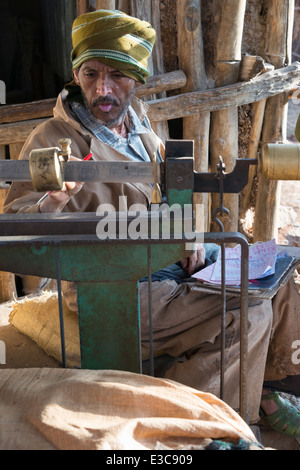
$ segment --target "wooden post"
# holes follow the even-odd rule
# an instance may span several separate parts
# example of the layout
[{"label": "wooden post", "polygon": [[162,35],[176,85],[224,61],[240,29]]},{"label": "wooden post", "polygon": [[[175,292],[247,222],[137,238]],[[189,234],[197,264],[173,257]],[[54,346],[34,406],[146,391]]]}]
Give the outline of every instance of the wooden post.
[{"label": "wooden post", "polygon": [[[187,84],[181,91],[185,93],[199,90],[203,90],[207,88],[207,84],[204,59],[201,17],[201,0],[177,0],[177,20],[178,42],[178,52],[179,68],[184,72],[187,77]],[[209,138],[210,113],[203,113],[189,117],[183,118],[183,139],[194,141],[195,171],[200,172],[208,172]],[[208,194],[195,194],[194,199],[195,208],[203,208],[198,212],[196,209],[196,222],[195,227],[197,231],[204,232],[208,231],[209,225],[209,211]]]},{"label": "wooden post", "polygon": [[116,9],[116,7],[115,0],[96,0],[96,10],[103,9],[108,10],[112,10]]},{"label": "wooden post", "polygon": [[117,9],[127,14],[129,14],[129,0],[116,0],[116,9]]},{"label": "wooden post", "polygon": [[[151,23],[156,32],[156,43],[153,49],[153,52],[151,57],[153,73],[154,75],[161,74],[165,73],[164,63],[162,41],[161,35],[160,16],[160,0],[152,0]],[[169,134],[168,121],[160,121],[162,122],[152,123],[153,129],[156,133],[162,140],[164,142],[169,138]],[[163,98],[167,96],[166,92],[156,95],[156,98]]]},{"label": "wooden post", "polygon": [[[150,2],[141,2],[138,0],[129,0],[131,15],[143,20],[148,21],[156,31],[156,42],[148,62],[148,67],[151,75],[162,74],[164,73],[163,53],[162,48],[160,26],[160,15],[159,0],[154,0]],[[168,124],[166,120],[160,122],[150,123],[153,129],[163,142],[169,138]],[[155,98],[162,98],[167,95],[163,93]]]},{"label": "wooden post", "polygon": [[[257,156],[261,138],[262,127],[264,115],[266,104],[266,100],[262,100],[252,104],[252,125],[248,147],[248,151],[247,158],[257,158]],[[257,167],[251,166],[249,170],[249,176],[247,185],[244,189],[242,193],[242,198],[240,210],[240,217],[244,218],[248,209],[251,207],[251,196],[253,188],[253,183],[254,179],[257,174]]]},{"label": "wooden post", "polygon": [[[6,302],[12,300],[16,295],[16,289],[15,278],[14,274],[8,272],[4,272],[0,271],[0,303]],[[3,213],[3,207],[8,191],[5,189],[0,189],[0,213]],[[6,155],[5,146],[0,144],[0,159],[5,159]]]},{"label": "wooden post", "polygon": [[[244,19],[246,4],[246,0],[229,0],[225,2],[216,2],[216,14],[221,14],[215,47],[216,64],[215,65],[215,76],[216,86],[218,87],[236,83],[238,79],[241,56],[241,46],[243,31]],[[210,141],[210,150],[212,171],[215,171],[219,160],[219,156],[222,156],[227,172],[232,171],[235,165],[236,158],[238,157],[238,111],[237,107],[232,107],[225,110],[219,111],[212,113]],[[224,206],[230,211],[230,215],[222,218],[225,231],[238,231],[239,209],[239,195],[224,195]],[[218,195],[213,195],[212,200],[212,211],[219,207],[219,199]],[[216,231],[220,230],[214,222],[211,228]]]},{"label": "wooden post", "polygon": [[76,0],[76,5],[77,15],[79,16],[85,13],[89,12],[89,0]]},{"label": "wooden post", "polygon": [[[260,144],[264,116],[266,105],[266,98],[252,104],[252,124],[248,146],[247,158],[257,158]],[[274,70],[274,66],[265,63],[261,57],[247,55],[243,57],[240,73],[240,80],[248,81],[254,78],[258,74],[266,73],[267,71]],[[249,177],[247,186],[243,190],[241,195],[240,216],[241,219],[245,218],[247,210],[253,207],[253,184],[255,177],[257,174],[257,167],[251,166],[249,170]]]},{"label": "wooden post", "polygon": [[9,145],[9,155],[11,160],[16,160],[18,159],[21,152],[22,148],[24,144],[25,143],[21,143],[17,142],[19,143],[13,143]]},{"label": "wooden post", "polygon": [[[292,37],[292,33],[294,14],[294,0],[288,0],[284,1],[276,0],[267,0],[266,5],[267,11],[265,37],[265,50],[263,58],[274,65],[276,69],[280,68],[291,62]],[[257,197],[255,212],[254,231],[253,235],[254,241],[266,241],[273,238],[277,238],[277,219],[280,202],[281,186],[280,182],[266,180],[259,174]],[[287,116],[288,94],[284,93],[267,100],[262,136],[262,143],[282,141],[286,140],[286,128]]]}]

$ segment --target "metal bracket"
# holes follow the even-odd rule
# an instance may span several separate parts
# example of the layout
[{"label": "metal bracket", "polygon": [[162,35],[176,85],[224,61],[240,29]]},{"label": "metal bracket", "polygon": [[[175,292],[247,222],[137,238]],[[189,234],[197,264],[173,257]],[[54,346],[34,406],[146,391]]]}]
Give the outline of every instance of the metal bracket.
[{"label": "metal bracket", "polygon": [[[229,173],[224,173],[222,181],[223,189],[223,193],[234,193],[236,194],[242,191],[243,188],[248,184],[249,176],[249,170],[251,165],[258,166],[258,159],[253,159],[248,158],[246,159],[237,159],[235,167],[233,171]],[[220,193],[220,179],[218,173],[209,172],[207,173],[194,173],[194,191],[198,193]]]},{"label": "metal bracket", "polygon": [[194,174],[193,170],[194,162],[194,141],[180,141],[180,146],[177,140],[168,140],[166,143],[165,169],[164,188],[167,198],[168,203],[170,206],[174,204],[180,204],[182,207],[186,204],[193,204],[194,180]]}]

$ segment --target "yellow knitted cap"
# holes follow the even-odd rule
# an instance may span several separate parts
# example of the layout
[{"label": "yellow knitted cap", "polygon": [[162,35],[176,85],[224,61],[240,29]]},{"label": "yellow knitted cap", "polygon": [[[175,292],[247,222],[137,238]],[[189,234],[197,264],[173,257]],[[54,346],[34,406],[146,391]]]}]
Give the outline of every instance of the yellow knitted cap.
[{"label": "yellow knitted cap", "polygon": [[144,84],[146,76],[149,76],[148,65],[148,59],[152,52],[156,37],[156,32],[149,23],[130,16],[120,11],[114,10],[98,10],[79,16],[73,23],[72,35],[73,47],[71,57],[73,70],[77,69],[81,64],[89,60],[98,60],[109,66],[121,71],[126,75]]}]

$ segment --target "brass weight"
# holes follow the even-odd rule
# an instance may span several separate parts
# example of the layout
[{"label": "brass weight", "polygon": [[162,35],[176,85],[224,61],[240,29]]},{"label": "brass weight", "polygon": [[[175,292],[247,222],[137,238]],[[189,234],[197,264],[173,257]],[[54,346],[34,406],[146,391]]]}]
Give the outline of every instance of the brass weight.
[{"label": "brass weight", "polygon": [[274,144],[263,144],[259,157],[259,163],[258,172],[261,172],[265,179],[270,180],[300,180],[300,144],[285,144],[278,143]]},{"label": "brass weight", "polygon": [[32,184],[36,192],[40,192],[60,190],[63,188],[64,181],[61,163],[68,160],[71,154],[71,139],[60,139],[59,141],[60,149],[56,147],[32,150],[29,156],[29,165]]}]

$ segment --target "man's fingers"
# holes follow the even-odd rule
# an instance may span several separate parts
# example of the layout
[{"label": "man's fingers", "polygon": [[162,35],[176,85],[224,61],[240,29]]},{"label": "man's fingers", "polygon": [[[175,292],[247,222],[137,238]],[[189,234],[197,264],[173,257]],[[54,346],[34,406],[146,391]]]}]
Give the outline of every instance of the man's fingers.
[{"label": "man's fingers", "polygon": [[189,262],[189,260],[190,259],[186,258],[182,260],[181,261],[181,265],[183,269],[187,270]]},{"label": "man's fingers", "polygon": [[181,262],[181,267],[187,271],[189,275],[192,275],[196,270],[201,268],[205,263],[205,250],[203,246],[199,245],[194,253],[188,258],[183,259]]}]

